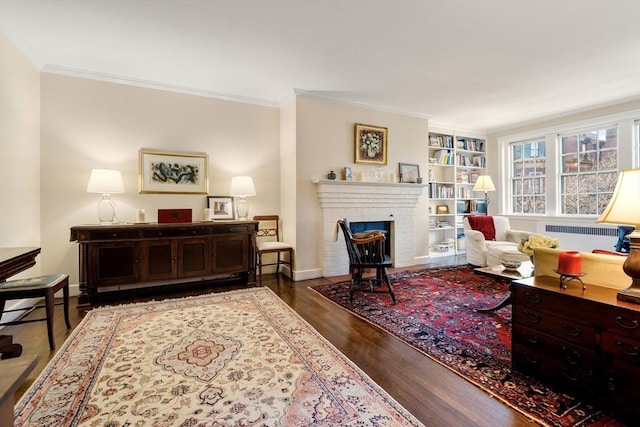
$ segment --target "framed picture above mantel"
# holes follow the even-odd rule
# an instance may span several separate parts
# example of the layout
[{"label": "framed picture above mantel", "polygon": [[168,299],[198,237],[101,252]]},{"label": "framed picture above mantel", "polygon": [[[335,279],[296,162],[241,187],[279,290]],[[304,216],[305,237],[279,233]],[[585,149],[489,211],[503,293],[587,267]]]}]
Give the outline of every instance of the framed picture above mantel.
[{"label": "framed picture above mantel", "polygon": [[208,155],[204,153],[173,152],[142,149],[139,152],[139,193],[163,193],[186,194],[208,194]]},{"label": "framed picture above mantel", "polygon": [[388,129],[384,127],[355,123],[355,164],[368,164],[387,165],[387,141]]}]

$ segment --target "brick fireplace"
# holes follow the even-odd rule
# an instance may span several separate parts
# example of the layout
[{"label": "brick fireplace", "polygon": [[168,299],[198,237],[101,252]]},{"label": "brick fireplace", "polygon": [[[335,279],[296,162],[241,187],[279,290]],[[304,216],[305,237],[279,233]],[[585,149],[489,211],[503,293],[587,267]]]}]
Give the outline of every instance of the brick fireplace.
[{"label": "brick fireplace", "polygon": [[317,183],[317,192],[322,211],[323,231],[322,266],[322,275],[326,277],[349,274],[349,263],[344,240],[336,225],[337,218],[346,218],[351,222],[391,222],[391,256],[395,267],[415,265],[415,208],[424,187],[415,184],[349,181],[334,181],[322,180]]}]

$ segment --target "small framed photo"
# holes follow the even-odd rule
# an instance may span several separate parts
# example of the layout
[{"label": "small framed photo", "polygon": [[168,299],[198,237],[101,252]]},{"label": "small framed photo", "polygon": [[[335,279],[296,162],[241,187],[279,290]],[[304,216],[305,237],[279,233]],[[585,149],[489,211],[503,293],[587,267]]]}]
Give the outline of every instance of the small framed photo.
[{"label": "small framed photo", "polygon": [[160,151],[141,149],[139,153],[139,193],[162,193],[185,194],[208,194],[208,157],[206,153],[185,153]]},{"label": "small framed photo", "polygon": [[419,169],[419,164],[399,163],[399,175],[401,183],[417,183],[420,176]]},{"label": "small framed photo", "polygon": [[449,209],[448,205],[437,205],[436,208],[436,214],[449,214]]},{"label": "small framed photo", "polygon": [[388,129],[384,127],[355,123],[355,164],[370,164],[387,165],[387,141]]},{"label": "small framed photo", "polygon": [[233,198],[225,196],[207,196],[207,206],[210,210],[212,220],[232,220],[235,218]]},{"label": "small framed photo", "polygon": [[469,175],[469,182],[472,183],[476,183],[477,180],[479,176],[479,173],[477,172],[470,172]]}]

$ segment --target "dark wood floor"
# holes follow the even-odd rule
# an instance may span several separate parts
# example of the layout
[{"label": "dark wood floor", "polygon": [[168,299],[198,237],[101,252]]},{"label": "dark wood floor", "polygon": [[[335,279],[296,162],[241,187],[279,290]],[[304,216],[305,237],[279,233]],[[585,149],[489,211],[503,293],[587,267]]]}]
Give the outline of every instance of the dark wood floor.
[{"label": "dark wood floor", "polygon": [[[268,286],[339,350],[353,361],[402,405],[427,426],[530,426],[536,424],[424,355],[375,327],[344,310],[312,291],[307,287],[328,282],[325,278],[294,282],[283,276],[265,275],[261,285]],[[38,366],[17,393],[16,400],[21,396],[54,355],[56,351],[49,351],[45,322],[36,322],[6,327],[0,331],[14,336],[14,341],[23,345],[23,354],[39,354]],[[194,289],[184,292],[167,292],[160,295],[132,297],[108,302],[114,304],[148,300],[238,289],[239,285],[214,285],[204,289]],[[56,307],[55,320],[55,338],[58,350],[71,331],[66,330],[61,307]],[[72,297],[71,322],[73,327],[77,326],[86,312],[76,308],[77,299]],[[455,257],[448,257],[430,266],[456,263]]]}]

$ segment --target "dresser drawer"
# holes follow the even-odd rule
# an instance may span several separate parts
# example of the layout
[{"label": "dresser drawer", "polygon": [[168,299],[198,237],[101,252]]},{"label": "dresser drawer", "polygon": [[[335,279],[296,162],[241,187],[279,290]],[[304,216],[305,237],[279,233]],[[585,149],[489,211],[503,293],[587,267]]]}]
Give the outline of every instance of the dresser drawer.
[{"label": "dresser drawer", "polygon": [[[568,364],[555,354],[552,354],[545,349],[532,347],[518,343],[514,343],[512,351],[512,363],[515,370],[527,372],[544,378],[551,382],[568,390],[583,394],[589,394],[593,392],[597,386],[593,367],[593,363],[586,365],[578,365]],[[591,358],[596,357],[591,353]]]},{"label": "dresser drawer", "polygon": [[640,312],[632,310],[613,309],[609,307],[603,306],[598,310],[598,321],[603,327],[605,329],[620,335],[640,340]]},{"label": "dresser drawer", "polygon": [[598,361],[595,351],[571,342],[560,340],[532,329],[517,324],[513,325],[513,343],[527,347],[537,355],[545,354],[559,361],[560,365],[569,368],[579,368],[592,371],[596,365]]},{"label": "dresser drawer", "polygon": [[635,362],[640,370],[640,340],[635,340],[631,338],[619,335],[606,331],[601,334],[601,346],[604,352],[614,358],[619,358],[627,360],[631,362]]},{"label": "dresser drawer", "polygon": [[529,287],[511,286],[511,292],[515,298],[517,306],[529,307],[553,313],[562,315],[566,317],[572,317],[575,315],[579,315],[583,308],[575,308],[575,300],[560,293],[539,288]]},{"label": "dresser drawer", "polygon": [[[640,382],[640,366],[619,360],[612,360],[603,374],[604,379],[603,390],[608,402],[614,410],[621,410],[623,418],[629,418],[630,422],[629,425],[636,425],[637,421],[637,417],[640,417],[640,407],[637,400],[638,392],[638,385]],[[634,415],[634,420],[630,419],[629,415]]]},{"label": "dresser drawer", "polygon": [[551,335],[577,343],[587,347],[592,348],[596,346],[596,332],[594,328],[588,325],[581,323],[559,316],[554,315],[547,312],[526,306],[516,305],[514,309],[514,322],[523,326],[535,329],[541,333]]}]

